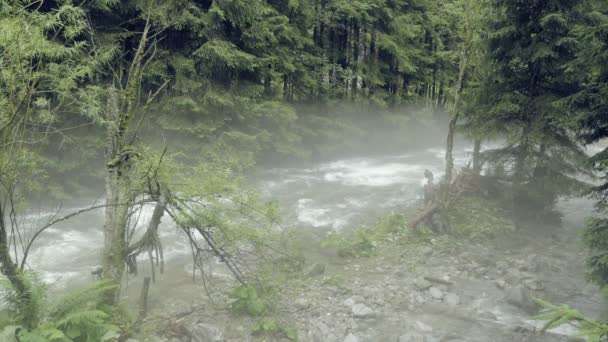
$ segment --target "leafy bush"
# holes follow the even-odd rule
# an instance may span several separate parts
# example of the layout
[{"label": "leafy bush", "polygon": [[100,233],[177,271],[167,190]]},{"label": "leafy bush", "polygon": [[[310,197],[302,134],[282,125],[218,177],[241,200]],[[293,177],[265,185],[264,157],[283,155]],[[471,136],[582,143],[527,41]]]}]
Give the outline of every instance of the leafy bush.
[{"label": "leafy bush", "polygon": [[55,301],[48,300],[46,286],[34,276],[28,276],[23,278],[27,280],[28,290],[26,295],[19,294],[10,285],[2,284],[2,301],[5,305],[8,313],[6,321],[0,322],[0,328],[4,329],[0,336],[7,336],[12,335],[22,342],[88,342],[107,341],[117,338],[121,329],[116,322],[116,317],[119,312],[116,308],[103,304],[103,298],[115,287],[105,282],[97,282],[88,287],[71,292]]},{"label": "leafy bush", "polygon": [[241,285],[234,289],[230,297],[235,300],[231,303],[231,308],[235,313],[242,314],[247,314],[256,317],[262,317],[272,308],[276,299],[276,292],[271,288],[259,286],[258,288],[251,285]]},{"label": "leafy bush", "polygon": [[298,342],[298,336],[297,331],[293,328],[285,325],[273,319],[261,318],[256,324],[254,330],[254,334],[262,334],[280,336]]}]

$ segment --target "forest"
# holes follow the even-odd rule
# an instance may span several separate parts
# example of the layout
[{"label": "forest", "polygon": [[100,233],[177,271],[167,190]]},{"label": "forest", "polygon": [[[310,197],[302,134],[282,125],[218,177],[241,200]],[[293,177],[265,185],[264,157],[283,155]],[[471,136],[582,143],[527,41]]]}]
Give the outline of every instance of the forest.
[{"label": "forest", "polygon": [[0,342],[63,341],[314,341],[343,342],[392,341],[608,341],[608,331],[608,142],[608,0],[0,0]]}]

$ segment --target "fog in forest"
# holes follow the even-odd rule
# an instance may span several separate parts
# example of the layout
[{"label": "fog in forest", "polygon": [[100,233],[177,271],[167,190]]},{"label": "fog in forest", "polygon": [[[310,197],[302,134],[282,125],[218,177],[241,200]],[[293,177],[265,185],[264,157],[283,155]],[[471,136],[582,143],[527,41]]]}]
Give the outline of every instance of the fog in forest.
[{"label": "fog in forest", "polygon": [[0,342],[104,342],[302,341],[307,342],[608,341],[608,236],[606,167],[608,158],[608,7],[604,0],[534,2],[458,0],[440,1],[239,0],[207,1],[0,1]]}]

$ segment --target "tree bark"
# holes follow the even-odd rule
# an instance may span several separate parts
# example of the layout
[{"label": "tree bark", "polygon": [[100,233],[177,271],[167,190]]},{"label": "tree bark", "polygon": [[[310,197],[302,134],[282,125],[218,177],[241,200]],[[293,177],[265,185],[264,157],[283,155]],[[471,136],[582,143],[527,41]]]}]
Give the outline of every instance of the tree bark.
[{"label": "tree bark", "polygon": [[104,235],[104,247],[102,261],[102,277],[111,281],[118,287],[109,294],[108,302],[113,304],[118,302],[120,286],[125,266],[125,261],[127,254],[127,244],[126,240],[128,213],[131,200],[129,192],[131,188],[129,178],[129,160],[117,161],[122,147],[122,141],[120,131],[120,112],[118,95],[115,88],[110,86],[107,106],[108,120],[106,143],[106,182],[105,186],[106,194],[106,201]]},{"label": "tree bark", "polygon": [[443,199],[446,203],[449,196],[450,186],[452,180],[453,168],[453,146],[456,127],[461,105],[461,99],[464,87],[469,58],[468,48],[464,47],[461,55],[457,85],[453,109],[451,115],[448,131],[446,145],[446,150],[445,159],[446,163],[445,176],[445,186],[443,195]]},{"label": "tree bark", "polygon": [[2,203],[0,201],[0,271],[9,281],[12,286],[17,292],[21,298],[25,299],[29,298],[29,294],[26,283],[24,281],[19,275],[19,270],[16,264],[10,254],[8,235]]},{"label": "tree bark", "polygon": [[482,168],[481,159],[481,139],[476,139],[474,140],[473,161],[473,173],[478,176],[481,172],[481,166]]}]

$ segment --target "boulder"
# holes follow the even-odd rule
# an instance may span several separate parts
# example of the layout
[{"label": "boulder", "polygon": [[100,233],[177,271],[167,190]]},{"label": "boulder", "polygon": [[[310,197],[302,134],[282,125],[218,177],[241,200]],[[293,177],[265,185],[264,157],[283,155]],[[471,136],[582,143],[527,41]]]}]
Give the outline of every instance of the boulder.
[{"label": "boulder", "polygon": [[210,324],[205,323],[201,322],[195,322],[187,327],[187,329],[190,333],[192,337],[192,342],[219,342],[224,340],[223,332],[217,327]]},{"label": "boulder", "polygon": [[509,304],[524,310],[531,313],[536,309],[537,305],[533,301],[527,290],[521,285],[516,285],[508,290],[506,296],[504,300]]},{"label": "boulder", "polygon": [[444,296],[444,293],[439,289],[435,287],[431,287],[430,289],[429,287],[429,292],[432,298],[437,300],[441,300]]},{"label": "boulder", "polygon": [[414,283],[415,287],[419,290],[425,290],[431,287],[432,285],[430,282],[423,278],[416,278],[414,281]]},{"label": "boulder", "polygon": [[375,316],[375,312],[370,308],[363,304],[356,304],[352,306],[352,313],[354,317],[359,318],[368,318],[373,317]]}]

